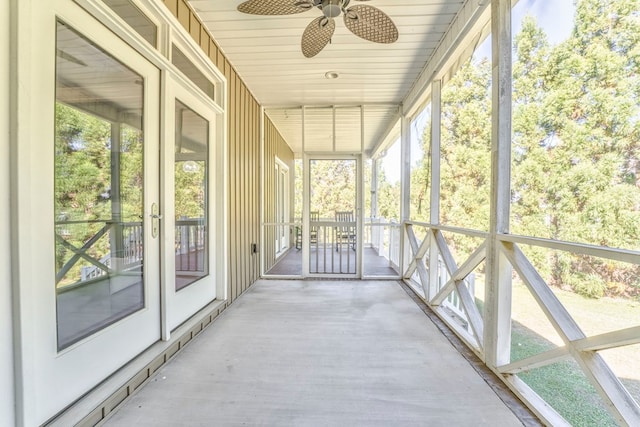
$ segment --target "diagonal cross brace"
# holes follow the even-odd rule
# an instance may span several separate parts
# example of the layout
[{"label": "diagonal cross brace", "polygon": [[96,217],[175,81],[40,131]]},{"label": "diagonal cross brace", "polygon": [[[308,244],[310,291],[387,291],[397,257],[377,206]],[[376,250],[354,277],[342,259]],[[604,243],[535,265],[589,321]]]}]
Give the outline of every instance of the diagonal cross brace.
[{"label": "diagonal cross brace", "polygon": [[408,238],[414,258],[411,263],[404,276],[409,278],[417,268],[422,288],[425,295],[428,295],[429,275],[423,258],[429,247],[429,234],[424,240],[421,246],[418,246],[417,240],[411,224],[408,224],[406,230]]},{"label": "diagonal cross brace", "polygon": [[99,268],[110,273],[113,272],[107,266],[86,254],[86,251],[98,241],[113,225],[108,223],[103,227],[90,239],[80,248],[75,247],[56,233],[56,240],[64,246],[74,252],[74,256],[66,263],[56,275],[56,284],[59,283],[72,267],[82,258]]},{"label": "diagonal cross brace", "polygon": [[478,344],[482,349],[484,338],[482,316],[475,302],[473,297],[464,283],[464,278],[468,276],[486,257],[486,240],[481,244],[460,267],[458,267],[441,232],[437,230],[434,234],[438,247],[450,277],[449,281],[442,287],[430,302],[433,305],[440,305],[449,294],[455,289],[459,295],[462,306]]},{"label": "diagonal cross brace", "polygon": [[620,424],[632,426],[640,425],[640,407],[604,360],[601,355],[594,351],[584,351],[580,349],[587,338],[570,314],[517,245],[509,242],[502,242],[501,249],[521,278],[541,308],[564,342],[569,351],[589,380],[596,389],[612,414]]},{"label": "diagonal cross brace", "polygon": [[440,305],[448,295],[455,287],[455,282],[461,281],[477,268],[478,265],[486,259],[486,241],[481,244],[459,268],[454,264],[454,271],[450,273],[450,279],[438,292],[430,302],[433,305]]}]

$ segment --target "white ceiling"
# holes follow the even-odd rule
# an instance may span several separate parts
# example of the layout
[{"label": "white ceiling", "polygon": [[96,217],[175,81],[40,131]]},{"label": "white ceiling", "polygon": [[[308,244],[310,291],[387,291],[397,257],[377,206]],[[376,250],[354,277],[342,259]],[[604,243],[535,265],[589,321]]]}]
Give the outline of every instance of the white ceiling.
[{"label": "white ceiling", "polygon": [[[336,21],[336,30],[330,44],[314,58],[305,58],[301,52],[300,40],[306,26],[321,13],[317,8],[300,14],[283,16],[257,16],[240,13],[235,8],[244,0],[189,0],[190,4],[207,27],[228,59],[295,152],[300,153],[302,149],[302,117],[300,107],[341,106],[364,106],[364,150],[371,151],[395,124],[398,108],[412,87],[463,5],[465,0],[373,0],[365,3],[380,9],[392,18],[400,32],[398,42],[388,45],[372,43],[359,38],[346,29],[340,16]],[[336,113],[336,151],[352,151],[353,141],[345,146],[339,140],[353,140],[362,134],[360,127],[354,126],[351,119],[340,119],[342,111],[353,111],[339,109]],[[331,135],[315,135],[312,151],[331,151],[335,148]],[[310,151],[310,127],[308,122],[305,131],[305,148]],[[333,70],[341,75],[337,80],[327,80],[324,74]],[[341,128],[341,123],[350,123],[348,129]],[[325,111],[333,119],[332,108]],[[309,118],[310,111],[305,109],[305,118]],[[324,146],[318,143],[322,140],[326,142]],[[327,123],[321,128],[327,131]]]}]

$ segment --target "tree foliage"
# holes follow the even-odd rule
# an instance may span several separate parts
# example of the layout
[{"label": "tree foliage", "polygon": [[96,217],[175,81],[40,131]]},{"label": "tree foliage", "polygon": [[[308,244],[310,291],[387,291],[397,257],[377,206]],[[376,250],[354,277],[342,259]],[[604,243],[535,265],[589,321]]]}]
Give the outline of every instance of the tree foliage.
[{"label": "tree foliage", "polygon": [[[637,250],[640,246],[640,47],[640,2],[636,0],[609,1],[603,0],[581,0],[576,3],[576,15],[572,33],[567,40],[552,47],[543,30],[530,15],[524,19],[521,30],[514,38],[513,88],[512,191],[511,231],[516,234]],[[490,108],[491,69],[487,59],[471,59],[464,63],[442,90],[441,222],[461,227],[486,230],[489,222],[490,136],[491,123]],[[640,286],[640,266],[539,249],[525,248],[535,264],[552,285],[570,288],[584,295],[598,297],[608,294],[638,295]],[[429,167],[425,159],[412,178],[412,182],[424,182]],[[454,241],[455,250],[467,254],[472,248],[463,236]],[[424,152],[429,152],[429,134],[423,136]]]},{"label": "tree foliage", "polygon": [[[119,125],[120,138],[119,161],[119,173],[120,197],[115,202],[112,192],[112,123],[66,105],[58,103],[56,109],[54,204],[55,209],[56,233],[78,249],[99,232],[106,224],[114,222],[140,222],[142,217],[142,200],[143,168],[142,135],[140,131],[123,124]],[[108,232],[85,252],[98,261],[111,251]],[[58,242],[56,248],[56,266],[58,271],[74,254]],[[61,284],[72,283],[79,279],[81,267],[85,262],[75,264]]]},{"label": "tree foliage", "polygon": [[319,212],[320,218],[333,219],[336,211],[352,211],[355,215],[356,205],[356,160],[311,160],[310,181],[310,211],[315,211]]}]

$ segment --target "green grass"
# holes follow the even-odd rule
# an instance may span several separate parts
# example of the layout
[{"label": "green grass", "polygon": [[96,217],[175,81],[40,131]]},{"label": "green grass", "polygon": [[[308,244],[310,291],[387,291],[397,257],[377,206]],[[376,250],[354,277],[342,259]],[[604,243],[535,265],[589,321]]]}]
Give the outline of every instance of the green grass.
[{"label": "green grass", "polygon": [[[518,374],[519,378],[535,391],[569,422],[575,426],[592,426],[597,427],[616,426],[617,424],[607,410],[596,391],[586,378],[575,361],[564,361]],[[511,350],[512,360],[517,360],[540,353],[555,347],[551,342],[545,340],[534,332],[514,322],[512,330],[512,345]]]},{"label": "green grass", "polygon": [[[602,400],[575,361],[568,360],[517,374],[526,383],[568,421],[575,426],[617,426]],[[520,360],[557,347],[563,343],[529,291],[519,280],[514,280],[513,285],[512,336],[511,361]],[[571,292],[553,289],[555,294],[583,330],[589,336],[634,326],[640,324],[640,306],[639,301],[607,298],[593,299],[586,298]],[[637,362],[640,358],[640,344],[602,352],[609,364],[635,398],[640,402],[640,366]],[[482,310],[484,291],[484,278],[476,275],[476,302]]]}]

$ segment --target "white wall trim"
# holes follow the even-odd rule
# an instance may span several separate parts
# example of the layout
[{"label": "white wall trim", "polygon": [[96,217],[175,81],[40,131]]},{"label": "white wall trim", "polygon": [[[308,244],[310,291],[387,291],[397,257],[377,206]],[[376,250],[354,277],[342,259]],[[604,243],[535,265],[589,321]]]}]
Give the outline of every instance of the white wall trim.
[{"label": "white wall trim", "polygon": [[[7,238],[11,233],[10,213],[11,159],[11,138],[13,134],[11,127],[11,113],[14,96],[2,96],[0,100],[0,128],[2,132],[0,140],[0,235],[5,236],[0,242],[0,336],[5,344],[0,349],[0,425],[15,425],[15,405],[14,350],[12,296],[11,239]],[[16,1],[2,2],[0,6],[0,93],[13,95],[12,89],[13,75],[11,68],[12,60],[15,56],[14,40],[15,26],[13,16]]]}]

